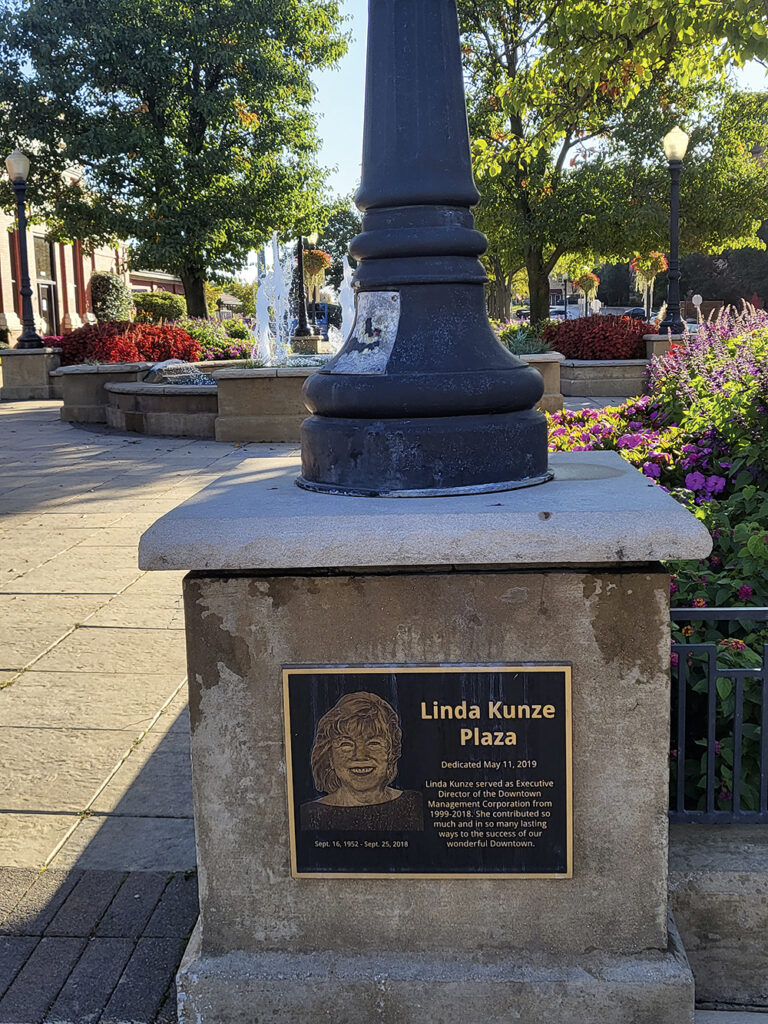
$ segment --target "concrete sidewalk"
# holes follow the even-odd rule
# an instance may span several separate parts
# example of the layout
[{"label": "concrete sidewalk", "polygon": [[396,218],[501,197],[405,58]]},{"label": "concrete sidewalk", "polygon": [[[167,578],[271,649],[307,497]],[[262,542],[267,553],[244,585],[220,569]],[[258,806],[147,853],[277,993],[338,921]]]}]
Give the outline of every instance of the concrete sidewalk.
[{"label": "concrete sidewalk", "polygon": [[[199,441],[143,437],[75,427],[58,421],[59,402],[0,404],[0,904],[0,1024],[169,1024],[176,1020],[174,974],[197,913],[195,858],[190,784],[181,573],[141,573],[136,564],[138,537],[152,522],[253,453],[253,448]],[[768,1015],[701,1012],[699,1024],[757,1024]]]},{"label": "concrete sidewalk", "polygon": [[175,1020],[174,972],[197,914],[194,837],[189,766],[181,573],[147,575],[137,568],[137,540],[147,526],[246,456],[246,449],[211,442],[148,438],[73,427],[58,421],[59,403],[0,404],[0,917],[0,1022],[6,1024],[160,1023]]}]

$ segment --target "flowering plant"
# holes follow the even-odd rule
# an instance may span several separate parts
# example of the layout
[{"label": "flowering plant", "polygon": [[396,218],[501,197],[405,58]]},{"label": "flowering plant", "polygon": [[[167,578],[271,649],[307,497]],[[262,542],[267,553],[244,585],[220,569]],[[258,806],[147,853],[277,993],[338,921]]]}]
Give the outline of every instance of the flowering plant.
[{"label": "flowering plant", "polygon": [[196,362],[199,358],[200,346],[181,328],[171,325],[150,325],[132,322],[106,322],[86,325],[62,337],[58,345],[61,349],[61,366],[85,363],[108,363],[167,360],[173,358]]},{"label": "flowering plant", "polygon": [[573,280],[573,286],[588,296],[597,291],[600,283],[600,279],[597,274],[590,272],[586,272]]},{"label": "flowering plant", "polygon": [[644,255],[637,253],[630,262],[630,267],[641,281],[650,282],[660,273],[668,270],[668,260],[663,252],[652,251]]},{"label": "flowering plant", "polygon": [[[759,668],[763,644],[768,642],[768,626],[749,619],[747,607],[768,605],[768,444],[763,426],[768,408],[768,327],[759,326],[736,338],[722,324],[719,330],[684,339],[669,356],[653,360],[649,376],[650,394],[617,407],[556,414],[550,417],[550,449],[559,451],[614,450],[692,510],[710,528],[715,546],[708,560],[670,563],[672,605],[683,607],[745,606],[744,616],[737,620],[707,621],[673,624],[673,642],[690,646],[690,653],[671,655],[674,669],[684,655],[690,688],[688,720],[702,738],[707,735],[708,688],[706,656],[695,644],[716,643],[718,664],[724,668]],[[755,677],[744,679],[741,793],[744,808],[755,809],[759,792],[762,689]],[[718,808],[730,807],[733,774],[733,738],[731,733],[736,706],[733,679],[723,675],[716,677],[716,712],[719,737],[715,752]],[[700,737],[695,744],[705,752],[672,750],[672,785],[683,770],[688,807],[702,805],[705,798],[707,741]]]},{"label": "flowering plant", "polygon": [[629,317],[602,315],[548,323],[542,331],[542,339],[551,348],[563,354],[566,359],[628,359],[645,357],[645,345],[642,337],[653,330],[652,326]]}]

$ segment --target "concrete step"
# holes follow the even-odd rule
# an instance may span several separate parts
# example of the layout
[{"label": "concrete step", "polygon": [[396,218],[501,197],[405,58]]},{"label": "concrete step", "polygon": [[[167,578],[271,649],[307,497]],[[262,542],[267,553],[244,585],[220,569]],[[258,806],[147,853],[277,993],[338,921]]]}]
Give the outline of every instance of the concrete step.
[{"label": "concrete step", "polygon": [[695,1024],[761,1024],[761,1022],[768,1022],[768,1012],[760,1012],[697,1010],[695,1017]]}]

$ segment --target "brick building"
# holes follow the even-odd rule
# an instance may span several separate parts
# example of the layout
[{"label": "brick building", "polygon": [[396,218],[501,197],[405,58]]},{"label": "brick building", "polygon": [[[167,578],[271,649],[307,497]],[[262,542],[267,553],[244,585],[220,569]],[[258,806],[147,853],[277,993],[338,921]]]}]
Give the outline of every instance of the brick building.
[{"label": "brick building", "polygon": [[[46,239],[44,225],[28,225],[27,246],[33,308],[38,332],[44,335],[62,335],[94,319],[88,282],[93,271],[118,273],[134,291],[164,290],[183,295],[181,279],[162,272],[128,272],[127,267],[127,246],[122,243],[115,248],[102,247],[87,255],[79,242],[69,245],[50,242]],[[12,346],[22,330],[19,238],[13,215],[0,211],[0,338],[4,337]]]}]

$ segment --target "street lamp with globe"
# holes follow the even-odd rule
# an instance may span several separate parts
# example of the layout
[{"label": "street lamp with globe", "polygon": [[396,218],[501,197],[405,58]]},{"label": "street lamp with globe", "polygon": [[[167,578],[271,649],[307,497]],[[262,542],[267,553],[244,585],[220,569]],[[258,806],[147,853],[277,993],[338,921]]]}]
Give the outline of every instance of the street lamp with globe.
[{"label": "street lamp with globe", "polygon": [[668,162],[671,182],[670,189],[670,251],[668,264],[667,311],[664,321],[658,326],[659,334],[681,335],[685,329],[680,312],[679,228],[679,200],[682,163],[688,147],[689,136],[676,125],[665,137],[663,141],[664,152]]},{"label": "street lamp with globe", "polygon": [[6,159],[5,165],[16,196],[20,261],[20,267],[23,331],[17,341],[16,348],[21,349],[31,349],[44,347],[43,339],[36,331],[31,297],[32,291],[29,273],[27,245],[27,223],[25,206],[26,184],[30,167],[29,159],[19,149],[15,149]]}]

